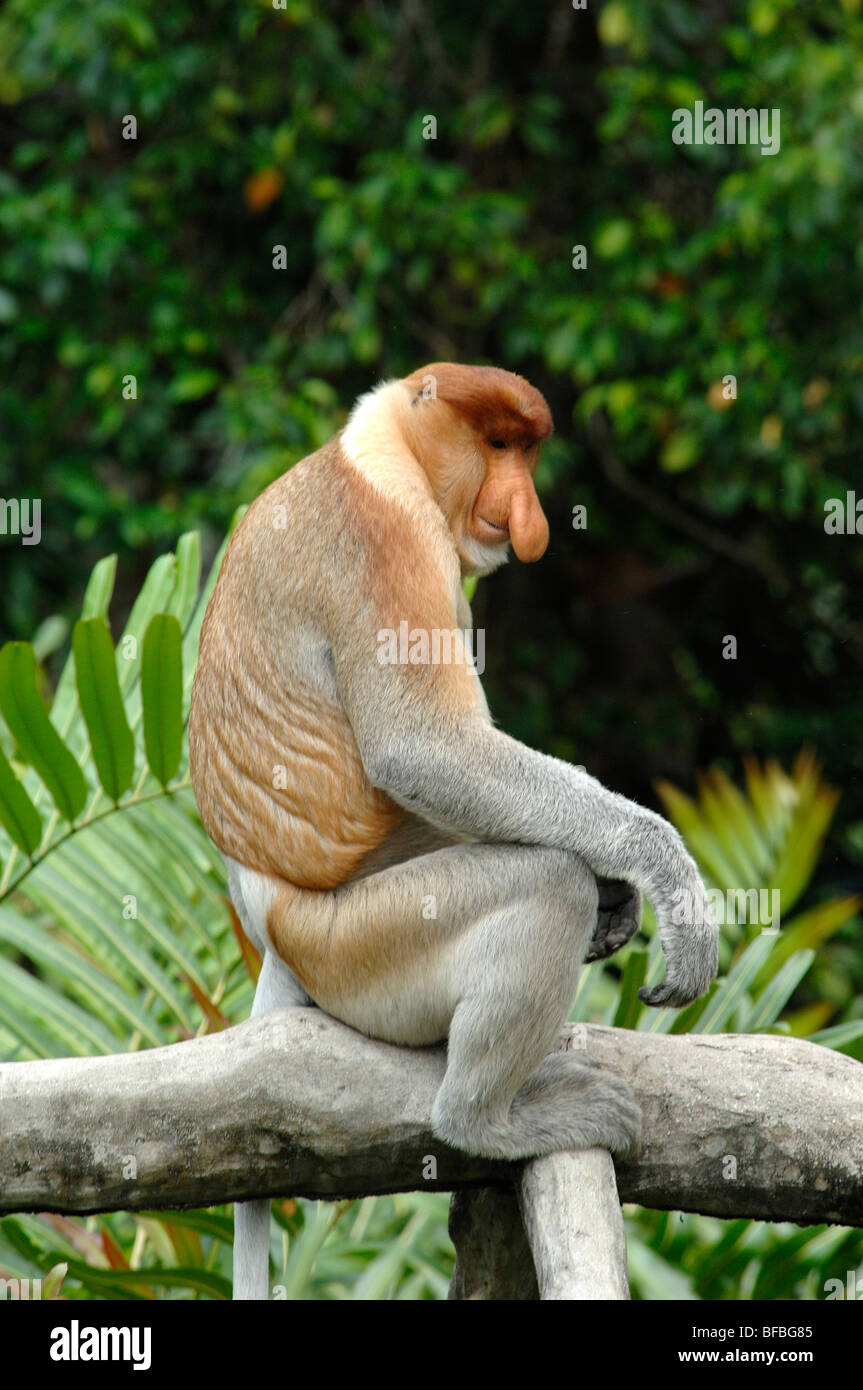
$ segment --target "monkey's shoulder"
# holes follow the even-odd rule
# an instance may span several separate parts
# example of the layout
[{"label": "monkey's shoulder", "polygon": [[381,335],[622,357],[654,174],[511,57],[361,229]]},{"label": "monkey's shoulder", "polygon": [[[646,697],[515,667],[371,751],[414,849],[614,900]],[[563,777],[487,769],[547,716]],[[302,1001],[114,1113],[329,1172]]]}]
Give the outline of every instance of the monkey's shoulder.
[{"label": "monkey's shoulder", "polygon": [[303,539],[316,524],[322,527],[332,523],[334,509],[338,511],[348,489],[345,464],[337,435],[315,451],[302,459],[268,485],[251,503],[235,531],[235,539],[248,542],[262,533]]},{"label": "monkey's shoulder", "polygon": [[314,575],[318,592],[333,585],[340,594],[347,574],[380,575],[390,581],[409,552],[415,569],[422,559],[452,580],[459,566],[452,537],[439,507],[418,482],[415,465],[396,456],[382,460],[380,467],[369,468],[347,456],[339,434],[276,479],[253,501],[238,526],[228,550],[225,570],[235,567],[245,576],[252,570],[277,580],[280,591],[304,587],[304,576]]}]

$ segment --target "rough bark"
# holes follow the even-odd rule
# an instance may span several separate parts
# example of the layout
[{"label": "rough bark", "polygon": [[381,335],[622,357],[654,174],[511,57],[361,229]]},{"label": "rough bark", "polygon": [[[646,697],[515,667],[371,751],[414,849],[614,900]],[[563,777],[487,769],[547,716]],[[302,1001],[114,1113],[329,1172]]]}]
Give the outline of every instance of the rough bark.
[{"label": "rough bark", "polygon": [[611,1155],[605,1150],[595,1148],[577,1152],[560,1152],[526,1163],[517,1188],[520,1209],[542,1300],[617,1301],[629,1299],[625,1230]]},{"label": "rough bark", "polygon": [[515,1189],[511,1186],[455,1192],[451,1200],[449,1232],[456,1250],[456,1262],[449,1293],[450,1300],[489,1301],[533,1301],[540,1297],[531,1249],[527,1241]]},{"label": "rough bark", "polygon": [[[161,1049],[109,1057],[6,1064],[0,1068],[0,1211],[37,1210],[84,1212],[209,1204],[276,1194],[329,1198],[418,1189],[511,1186],[519,1169],[450,1151],[431,1135],[428,1116],[446,1063],[443,1049],[400,1049],[362,1037],[316,1009],[276,1010],[223,1033]],[[816,1045],[780,1036],[672,1036],[568,1025],[560,1043],[585,1047],[601,1062],[629,1079],[645,1110],[644,1145],[638,1157],[616,1166],[620,1199],[655,1207],[736,1216],[863,1225],[863,1064]]]}]

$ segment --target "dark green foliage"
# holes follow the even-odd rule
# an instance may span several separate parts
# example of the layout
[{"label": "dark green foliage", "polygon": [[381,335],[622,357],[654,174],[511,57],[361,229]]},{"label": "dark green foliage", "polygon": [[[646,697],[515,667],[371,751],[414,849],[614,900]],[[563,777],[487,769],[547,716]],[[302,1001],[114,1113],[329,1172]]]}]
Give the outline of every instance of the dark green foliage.
[{"label": "dark green foliage", "polygon": [[[27,548],[4,536],[3,635],[26,637],[54,610],[75,611],[80,572],[115,547],[130,597],[150,561],[188,526],[207,525],[212,548],[235,507],[331,433],[360,389],[433,358],[493,361],[526,372],[548,393],[559,429],[540,474],[554,529],[550,554],[538,571],[510,571],[479,591],[494,709],[512,732],[582,762],[625,792],[648,798],[653,774],[691,784],[693,767],[751,751],[789,762],[808,740],[845,794],[837,823],[837,885],[856,886],[863,843],[859,679],[862,539],[824,534],[824,502],[854,487],[863,421],[860,230],[863,27],[858,0],[808,7],[772,0],[718,7],[619,0],[584,11],[506,1],[479,11],[447,1],[417,8],[255,3],[8,0],[0,24],[0,494],[43,497],[42,545]],[[671,112],[698,101],[781,110],[781,152],[771,157],[750,146],[674,146]],[[572,505],[587,505],[587,530],[571,529]],[[738,400],[722,400],[721,378],[737,377]],[[722,659],[724,635],[738,637],[737,661]],[[587,247],[587,269],[572,269],[572,247]],[[137,140],[122,138],[127,115],[137,117]],[[437,119],[437,140],[422,139],[426,116]],[[273,269],[273,247],[285,246],[285,270]],[[122,396],[127,377],[136,377],[137,399]]]}]

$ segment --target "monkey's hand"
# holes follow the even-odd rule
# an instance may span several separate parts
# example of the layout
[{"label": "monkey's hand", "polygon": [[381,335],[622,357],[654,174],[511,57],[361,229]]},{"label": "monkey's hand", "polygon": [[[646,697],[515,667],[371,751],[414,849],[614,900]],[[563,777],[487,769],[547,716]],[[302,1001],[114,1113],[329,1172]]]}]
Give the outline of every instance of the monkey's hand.
[{"label": "monkey's hand", "polygon": [[667,965],[666,979],[656,986],[643,986],[638,993],[643,1002],[654,1007],[681,1007],[707,992],[718,965],[718,929],[709,900],[694,860],[685,847],[677,832],[666,823],[654,841],[652,883],[646,883],[648,896],[655,910],[659,935]]},{"label": "monkey's hand", "polygon": [[599,900],[596,926],[585,959],[586,964],[596,960],[605,958],[625,945],[637,932],[641,926],[642,902],[640,891],[632,885],[621,880],[597,877]]}]

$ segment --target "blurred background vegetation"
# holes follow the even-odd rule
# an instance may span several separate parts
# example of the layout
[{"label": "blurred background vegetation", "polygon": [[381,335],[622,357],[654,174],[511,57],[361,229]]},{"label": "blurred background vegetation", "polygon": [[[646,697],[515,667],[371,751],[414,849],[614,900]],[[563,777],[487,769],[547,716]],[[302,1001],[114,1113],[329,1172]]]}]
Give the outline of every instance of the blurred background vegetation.
[{"label": "blurred background vegetation", "polygon": [[[42,498],[41,544],[0,535],[0,638],[33,639],[50,688],[58,678],[89,570],[109,552],[120,556],[109,617],[118,635],[153,561],[195,529],[211,562],[236,507],[337,430],[357,393],[434,358],[494,363],[522,372],[547,394],[557,426],[538,475],[553,541],[538,568],[509,567],[476,590],[475,620],[487,630],[487,693],[499,723],[534,746],[581,763],[617,790],[675,814],[714,883],[723,882],[693,804],[673,800],[661,777],[692,794],[698,769],[714,768],[701,793],[740,778],[743,759],[775,760],[825,812],[812,832],[800,907],[823,924],[831,902],[851,903],[798,945],[820,953],[793,981],[794,1032],[863,1019],[863,951],[852,895],[863,886],[862,536],[825,534],[824,503],[863,485],[863,15],[860,0],[797,6],[790,0],[609,0],[585,10],[508,0],[478,10],[449,0],[351,3],[110,0],[7,0],[0,14],[0,496]],[[743,1223],[725,1263],[707,1260],[722,1224],[688,1217],[686,1246],[669,1218],[643,1213],[644,1252],[632,1264],[639,1296],[741,1297],[766,1278],[767,1297],[820,1296],[811,1271],[863,1258],[856,1234],[802,1267],[778,1228]],[[440,1214],[404,1198],[344,1214],[342,1275],[351,1296],[438,1297],[444,1285]],[[782,150],[771,158],[748,146],[674,146],[670,112],[695,103],[780,109]],[[101,1222],[118,1251],[188,1264],[193,1239],[176,1214],[162,1227]],[[291,1204],[297,1297],[347,1296],[304,1252],[323,1244],[330,1222]],[[100,955],[79,929],[39,871],[19,910],[51,939]],[[9,916],[2,956],[71,1001],[70,962],[49,952],[35,965]],[[240,960],[229,929],[187,1001],[201,1011]],[[6,1055],[32,1056],[87,1047],[22,1025],[10,1033]],[[41,1269],[51,1252],[29,1223],[2,1223],[20,1258]],[[117,1048],[182,1035],[127,1031],[105,1005]],[[251,984],[238,975],[225,1017],[241,1017]],[[413,1259],[403,1279],[392,1254],[396,1232]],[[836,798],[798,753],[811,749]],[[202,875],[220,874],[196,840]],[[586,530],[571,525],[575,505],[587,507]],[[737,378],[737,400],[722,395],[724,376]],[[116,987],[138,987],[128,961]],[[722,657],[726,637],[737,638],[736,660]],[[577,245],[587,248],[586,268],[572,268]],[[216,1238],[203,1216],[195,1240]],[[733,882],[751,886],[732,855]],[[122,138],[132,114],[138,138]]]}]

